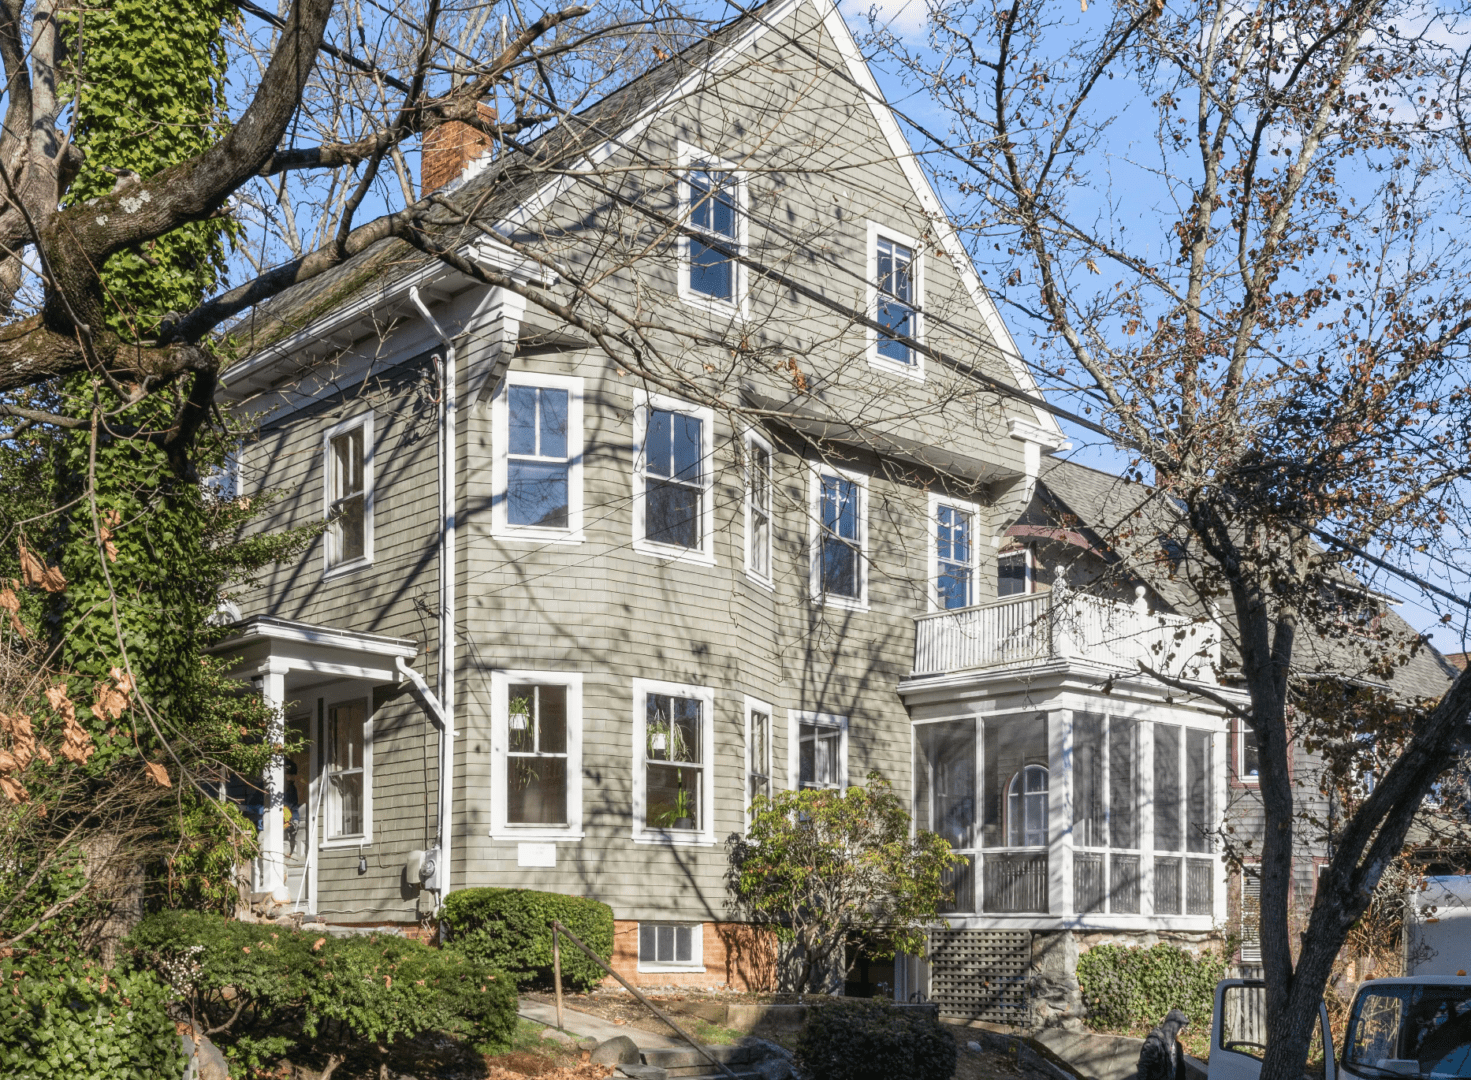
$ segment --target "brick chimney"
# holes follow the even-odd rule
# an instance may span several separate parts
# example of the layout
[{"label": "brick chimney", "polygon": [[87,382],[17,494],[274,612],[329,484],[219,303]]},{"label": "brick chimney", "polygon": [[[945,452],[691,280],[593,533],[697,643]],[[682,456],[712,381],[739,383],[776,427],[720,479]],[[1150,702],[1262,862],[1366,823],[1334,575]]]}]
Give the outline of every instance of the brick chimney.
[{"label": "brick chimney", "polygon": [[[423,136],[421,144],[421,197],[430,194],[461,176],[470,164],[490,147],[491,139],[476,128],[459,120],[449,120],[433,128]],[[495,110],[480,102],[478,108],[481,120],[493,122],[497,116]]]}]

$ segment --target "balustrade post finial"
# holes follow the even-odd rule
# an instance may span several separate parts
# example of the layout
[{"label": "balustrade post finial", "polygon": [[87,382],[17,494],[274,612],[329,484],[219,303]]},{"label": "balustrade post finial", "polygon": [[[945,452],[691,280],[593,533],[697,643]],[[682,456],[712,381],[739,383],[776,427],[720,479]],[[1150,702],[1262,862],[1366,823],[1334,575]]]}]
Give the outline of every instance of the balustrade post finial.
[{"label": "balustrade post finial", "polygon": [[1147,590],[1145,584],[1138,584],[1135,588],[1135,598],[1133,602],[1133,611],[1140,615],[1147,615],[1149,611],[1149,606],[1146,594]]}]

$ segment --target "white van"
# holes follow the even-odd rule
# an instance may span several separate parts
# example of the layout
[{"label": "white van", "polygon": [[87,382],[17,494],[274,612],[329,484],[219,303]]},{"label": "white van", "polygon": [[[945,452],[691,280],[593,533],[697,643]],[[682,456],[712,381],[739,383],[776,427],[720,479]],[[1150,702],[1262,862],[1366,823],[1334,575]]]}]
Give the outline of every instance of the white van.
[{"label": "white van", "polygon": [[[1310,1074],[1329,1080],[1397,1080],[1402,1077],[1430,1080],[1437,1078],[1471,1078],[1471,978],[1418,976],[1369,980],[1359,986],[1349,1018],[1346,1043],[1336,1054],[1325,1007],[1320,1004],[1319,1026],[1309,1058]],[[1261,980],[1227,979],[1216,986],[1208,1080],[1258,1080],[1266,1043],[1265,985]]]}]

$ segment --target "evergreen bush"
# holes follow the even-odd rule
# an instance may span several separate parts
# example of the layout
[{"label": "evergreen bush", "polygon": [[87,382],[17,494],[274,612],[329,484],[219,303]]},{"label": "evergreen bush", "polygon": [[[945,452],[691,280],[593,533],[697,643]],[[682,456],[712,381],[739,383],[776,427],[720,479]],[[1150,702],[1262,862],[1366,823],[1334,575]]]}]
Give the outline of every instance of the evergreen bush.
[{"label": "evergreen bush", "polygon": [[[556,918],[606,962],[612,956],[614,924],[612,909],[606,904],[587,898],[522,889],[476,888],[451,893],[446,899],[440,915],[446,926],[448,944],[469,956],[511,975],[519,986],[550,980],[552,970],[551,922]],[[606,973],[569,942],[561,949],[561,969],[564,986],[588,991],[602,981]]]},{"label": "evergreen bush", "polygon": [[0,1074],[12,1080],[147,1080],[182,1076],[186,1064],[179,1036],[166,1010],[170,989],[151,972],[108,972],[95,964],[35,956],[4,962],[0,969]]},{"label": "evergreen bush", "polygon": [[876,1001],[861,999],[835,1002],[811,1009],[795,1049],[795,1062],[802,1077],[811,1080],[950,1080],[956,1069],[958,1055],[954,1038],[930,1010],[888,1006]]},{"label": "evergreen bush", "polygon": [[1225,960],[1221,952],[1207,951],[1198,957],[1174,945],[1160,943],[1148,948],[1107,944],[1096,946],[1078,958],[1077,975],[1087,1012],[1086,1023],[1095,1030],[1124,1032],[1150,1028],[1159,1023],[1173,1007],[1183,1010],[1195,1026],[1206,1023],[1212,1015],[1215,985],[1225,974]]}]

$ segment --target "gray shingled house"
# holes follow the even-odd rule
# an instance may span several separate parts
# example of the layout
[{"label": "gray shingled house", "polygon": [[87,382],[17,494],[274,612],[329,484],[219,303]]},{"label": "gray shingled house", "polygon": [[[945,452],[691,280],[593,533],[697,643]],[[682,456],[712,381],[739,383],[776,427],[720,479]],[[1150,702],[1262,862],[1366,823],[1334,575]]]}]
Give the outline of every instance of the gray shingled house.
[{"label": "gray shingled house", "polygon": [[[460,270],[389,240],[259,308],[232,330],[250,354],[227,373],[229,398],[257,432],[239,454],[240,490],[281,492],[265,524],[329,523],[308,553],[259,580],[226,651],[309,745],[268,773],[254,896],[264,907],[342,926],[418,926],[449,890],[507,884],[598,897],[617,917],[615,966],[643,984],[758,986],[772,978],[770,950],[726,908],[724,838],[741,829],[753,794],[796,786],[843,786],[877,770],[912,800],[918,826],[939,831],[970,858],[929,958],[862,968],[867,990],[932,996],[950,1014],[1015,1020],[1035,969],[1057,990],[1047,1008],[1075,1008],[1068,986],[1080,940],[1211,939],[1227,921],[1228,879],[1213,838],[1232,797],[1232,738],[1219,702],[1142,678],[1140,658],[1226,698],[1216,623],[1154,587],[1104,591],[1052,548],[1085,551],[1064,528],[1028,517],[1073,491],[1051,459],[1064,440],[837,11],[827,0],[777,0],[510,153],[472,156],[445,171],[438,239],[465,259]],[[454,154],[462,143],[444,128],[426,153]],[[619,331],[622,353],[597,341],[598,325]]]}]

